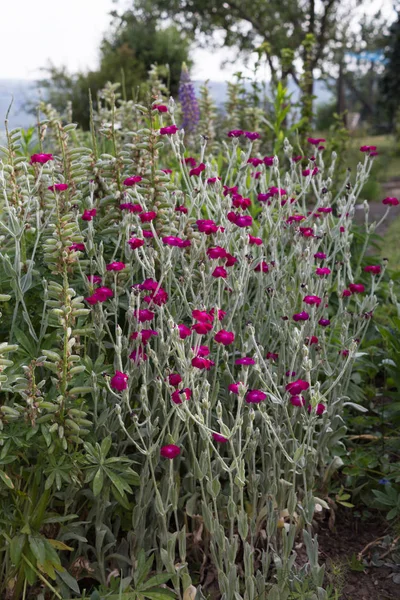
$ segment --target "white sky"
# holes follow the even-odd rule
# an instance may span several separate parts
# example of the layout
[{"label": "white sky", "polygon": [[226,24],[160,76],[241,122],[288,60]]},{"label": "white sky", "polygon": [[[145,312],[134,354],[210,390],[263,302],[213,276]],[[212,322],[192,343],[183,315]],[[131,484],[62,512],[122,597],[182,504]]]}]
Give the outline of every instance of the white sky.
[{"label": "white sky", "polygon": [[[0,79],[36,79],[41,77],[40,68],[45,66],[50,61],[57,66],[66,65],[70,71],[83,70],[96,67],[98,58],[98,47],[104,33],[107,29],[110,21],[109,13],[115,6],[111,0],[38,0],[0,0],[1,7],[0,30]],[[210,79],[216,81],[227,81],[236,70],[246,71],[241,64],[229,65],[222,69],[220,64],[225,58],[234,57],[233,51],[225,49],[220,51],[196,50],[191,54],[195,62],[192,75],[194,79]],[[391,0],[373,0],[374,7],[384,6],[388,10]]]}]

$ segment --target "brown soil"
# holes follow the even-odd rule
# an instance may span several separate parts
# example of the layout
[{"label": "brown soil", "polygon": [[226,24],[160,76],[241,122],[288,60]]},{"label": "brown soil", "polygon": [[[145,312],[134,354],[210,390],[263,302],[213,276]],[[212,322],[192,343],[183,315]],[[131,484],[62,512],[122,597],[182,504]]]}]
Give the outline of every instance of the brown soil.
[{"label": "brown soil", "polygon": [[[352,517],[352,511],[345,510],[337,515],[337,520],[331,532],[327,519],[321,523],[318,532],[318,538],[320,554],[320,563],[326,563],[327,578],[335,589],[338,582],[335,573],[339,572],[343,582],[342,594],[339,600],[400,600],[400,584],[396,584],[390,576],[394,569],[385,565],[378,567],[371,566],[370,559],[373,552],[378,552],[380,556],[385,553],[385,549],[379,547],[379,544],[373,545],[364,551],[364,571],[352,570],[350,563],[352,558],[356,565],[361,563],[357,560],[358,555],[367,545],[390,533],[387,523],[380,517],[373,517],[368,520],[356,519]],[[383,561],[389,563],[392,559],[390,553]]]}]

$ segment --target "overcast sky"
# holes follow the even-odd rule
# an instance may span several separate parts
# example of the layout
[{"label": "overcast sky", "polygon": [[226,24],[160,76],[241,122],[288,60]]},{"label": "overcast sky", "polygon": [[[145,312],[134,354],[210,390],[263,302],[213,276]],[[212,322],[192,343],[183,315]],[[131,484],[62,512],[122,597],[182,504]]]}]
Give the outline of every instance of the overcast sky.
[{"label": "overcast sky", "polygon": [[[110,21],[109,13],[113,6],[112,0],[38,0],[0,0],[1,5],[0,32],[0,79],[36,79],[40,77],[40,69],[50,61],[57,66],[66,65],[70,71],[83,70],[96,67],[98,60],[98,48],[102,37]],[[193,78],[225,81],[241,66],[237,63],[221,69],[221,62],[225,59],[234,56],[229,50],[221,50],[216,53],[205,50],[195,50],[192,55],[194,61]],[[387,9],[391,4],[391,0],[373,0],[376,7],[384,5]]]}]

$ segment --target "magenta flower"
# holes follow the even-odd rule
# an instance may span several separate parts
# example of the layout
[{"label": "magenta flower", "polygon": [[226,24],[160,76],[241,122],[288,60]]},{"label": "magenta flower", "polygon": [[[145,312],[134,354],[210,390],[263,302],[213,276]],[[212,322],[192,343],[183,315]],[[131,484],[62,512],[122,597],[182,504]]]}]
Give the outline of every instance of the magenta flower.
[{"label": "magenta flower", "polygon": [[314,254],[314,258],[317,259],[322,259],[320,260],[326,259],[326,254],[322,252],[318,252]]},{"label": "magenta flower", "polygon": [[308,382],[300,379],[297,380],[289,383],[288,383],[285,388],[289,393],[291,396],[295,396],[301,393],[302,391],[306,391],[310,387]]},{"label": "magenta flower", "polygon": [[166,174],[171,174],[173,173],[172,169],[161,169],[162,172]]},{"label": "magenta flower", "polygon": [[228,132],[227,136],[231,138],[237,138],[243,135],[244,134],[243,130],[239,130],[241,129],[237,130],[232,130]]},{"label": "magenta flower", "polygon": [[154,236],[153,232],[149,230],[144,230],[142,231],[143,237],[145,237],[146,239],[150,238],[153,238]]},{"label": "magenta flower", "polygon": [[206,167],[204,163],[200,163],[200,165],[191,169],[189,172],[189,176],[198,176],[204,171]]},{"label": "magenta flower", "polygon": [[105,302],[108,299],[113,297],[113,292],[110,288],[106,287],[100,287],[95,289],[93,294],[92,295],[92,296],[86,298],[86,300],[89,304],[93,305],[99,303]]},{"label": "magenta flower", "polygon": [[217,266],[212,273],[212,276],[215,278],[226,278],[227,276],[227,272],[225,268],[221,266]]},{"label": "magenta flower", "polygon": [[162,447],[161,447],[160,451],[160,455],[165,458],[172,459],[173,459],[180,455],[181,451],[179,447],[178,446],[173,444],[169,444]]},{"label": "magenta flower", "polygon": [[230,194],[235,194],[238,192],[238,188],[237,186],[229,187],[225,185],[222,187],[224,188],[223,195],[226,196]]},{"label": "magenta flower", "polygon": [[82,243],[76,243],[76,242],[72,244],[67,248],[71,251],[79,251],[84,252],[85,250],[85,245]]},{"label": "magenta flower", "polygon": [[213,433],[212,436],[214,440],[215,441],[219,443],[225,443],[229,441],[226,437],[218,433]]},{"label": "magenta flower", "polygon": [[204,233],[207,235],[218,232],[218,228],[213,220],[205,219],[201,219],[196,221],[196,223],[198,227],[199,232]]},{"label": "magenta flower", "polygon": [[154,312],[148,309],[140,309],[134,313],[135,318],[140,322],[143,322],[150,321],[154,318],[155,314]]},{"label": "magenta flower", "polygon": [[250,157],[247,161],[248,164],[250,164],[255,167],[260,166],[258,165],[263,164],[263,160],[259,158],[255,157],[251,158]]},{"label": "magenta flower", "polygon": [[183,324],[179,324],[178,326],[179,334],[180,339],[185,339],[192,334],[190,328]]},{"label": "magenta flower", "polygon": [[202,322],[200,323],[193,324],[191,329],[195,331],[196,333],[200,335],[204,335],[208,333],[208,332],[212,330],[212,323]]},{"label": "magenta flower", "polygon": [[192,366],[197,368],[200,369],[210,370],[211,366],[215,366],[215,363],[211,360],[197,356],[197,357],[193,358],[191,362]]},{"label": "magenta flower", "polygon": [[177,133],[178,129],[179,128],[175,125],[171,125],[166,127],[160,128],[160,130],[159,131],[161,135],[169,135]]},{"label": "magenta flower", "polygon": [[299,155],[292,157],[292,159],[291,160],[296,163],[302,160],[303,157],[300,155]]},{"label": "magenta flower", "polygon": [[[226,316],[226,312],[220,309],[218,309],[218,320],[221,321],[222,321],[225,316]],[[213,307],[209,312],[209,313],[213,320],[214,318],[215,310]]]},{"label": "magenta flower", "polygon": [[215,246],[217,247],[212,247],[207,249],[206,253],[209,258],[213,260],[215,259],[226,258],[226,254],[227,254],[226,250],[220,246]]},{"label": "magenta flower", "polygon": [[225,266],[228,267],[230,267],[234,265],[238,260],[238,259],[231,254],[227,252]]},{"label": "magenta flower", "polygon": [[255,365],[256,363],[254,359],[250,357],[243,357],[239,359],[237,359],[235,360],[235,364],[238,365],[245,365],[243,366]]},{"label": "magenta flower", "polygon": [[268,273],[269,271],[269,265],[264,261],[263,261],[257,265],[254,269],[255,272],[259,272]]},{"label": "magenta flower", "polygon": [[90,273],[87,277],[88,281],[93,284],[98,284],[102,282],[102,280],[101,276],[97,275],[90,275]]},{"label": "magenta flower", "polygon": [[[205,345],[201,345],[197,347],[196,355],[201,357],[204,358],[210,355],[210,350],[208,346]],[[193,348],[191,349],[196,350],[196,348]]]},{"label": "magenta flower", "polygon": [[145,352],[143,347],[139,347],[138,349],[134,349],[129,356],[129,357],[133,362],[137,363],[141,361],[147,361],[148,357],[146,353]]},{"label": "magenta flower", "polygon": [[321,267],[317,268],[316,271],[315,271],[317,275],[322,276],[328,275],[332,272],[331,271],[328,267]]},{"label": "magenta flower", "polygon": [[273,166],[274,156],[265,156],[263,160],[263,162],[266,166],[270,167]]},{"label": "magenta flower", "polygon": [[273,186],[269,188],[269,193],[273,195],[283,196],[287,195],[287,191],[284,189]]},{"label": "magenta flower", "polygon": [[309,176],[311,172],[311,170],[309,169],[306,169],[302,170],[302,175],[305,177]]},{"label": "magenta flower", "polygon": [[278,353],[268,352],[266,355],[266,359],[271,360],[274,362],[277,360],[278,360],[279,356]]},{"label": "magenta flower", "polygon": [[158,332],[154,330],[148,329],[143,329],[139,332],[133,332],[130,337],[130,339],[137,339],[140,337],[142,345],[146,345],[149,340],[154,336],[158,336]]},{"label": "magenta flower", "polygon": [[39,154],[33,154],[30,159],[30,164],[34,164],[36,163],[41,164],[45,164],[50,161],[55,159],[54,158],[52,154],[41,153],[37,153]]},{"label": "magenta flower", "polygon": [[188,213],[188,209],[183,205],[180,205],[174,208],[175,212],[179,212],[183,214],[187,214]]},{"label": "magenta flower", "polygon": [[153,211],[148,211],[150,212],[144,212],[139,214],[139,217],[142,223],[150,222],[154,220],[157,216],[157,213]]},{"label": "magenta flower", "polygon": [[352,292],[348,289],[344,289],[342,293],[342,297],[348,297],[352,295]]},{"label": "magenta flower", "polygon": [[376,146],[364,145],[360,147],[360,151],[364,153],[376,152],[377,148]]},{"label": "magenta flower", "polygon": [[212,322],[213,320],[213,315],[204,310],[193,309],[192,314],[192,318],[198,321],[203,322]]},{"label": "magenta flower", "polygon": [[259,193],[257,197],[257,200],[260,202],[265,202],[269,200],[272,196],[270,193]]},{"label": "magenta flower", "polygon": [[317,209],[319,213],[327,214],[332,212],[333,209],[330,207],[321,207]]},{"label": "magenta flower", "polygon": [[174,387],[178,387],[178,386],[182,381],[182,377],[177,373],[173,373],[168,376],[168,378],[169,384]]},{"label": "magenta flower", "polygon": [[314,237],[314,232],[312,228],[313,227],[301,227],[300,226],[299,231],[302,236],[307,238]]},{"label": "magenta flower", "polygon": [[234,223],[239,227],[243,228],[252,226],[253,218],[249,215],[238,215],[235,220]]},{"label": "magenta flower", "polygon": [[209,177],[211,178],[207,178],[207,184],[215,184],[216,182],[221,180],[221,177]]},{"label": "magenta flower", "polygon": [[303,321],[307,321],[309,318],[308,312],[304,311],[299,312],[301,313],[297,313],[293,315],[293,320],[296,322]]},{"label": "magenta flower", "polygon": [[251,200],[248,198],[244,198],[240,195],[234,195],[232,204],[234,208],[240,208],[243,210],[245,210],[251,206]]},{"label": "magenta flower", "polygon": [[258,404],[259,403],[267,398],[267,394],[260,390],[250,390],[246,393],[245,400],[248,403],[254,403]]},{"label": "magenta flower", "polygon": [[262,245],[262,239],[251,235],[250,233],[249,236],[249,244],[252,245]]},{"label": "magenta flower", "polygon": [[62,192],[60,191],[65,191],[69,188],[68,184],[64,183],[58,183],[48,187],[48,190],[55,192],[55,191]]},{"label": "magenta flower", "polygon": [[119,209],[122,210],[126,210],[130,212],[131,213],[139,213],[143,210],[140,204],[135,204],[128,202],[130,203],[123,203],[119,205]]},{"label": "magenta flower", "polygon": [[229,345],[233,343],[235,339],[235,334],[232,332],[227,331],[223,329],[219,331],[218,331],[214,337],[215,341],[224,345],[225,346]]},{"label": "magenta flower", "polygon": [[112,388],[120,392],[126,389],[127,389],[128,385],[127,381],[129,377],[128,374],[126,374],[122,372],[117,370],[115,373],[115,375],[111,378],[110,383],[111,388]]},{"label": "magenta flower", "polygon": [[144,244],[144,240],[134,237],[133,237],[129,239],[127,243],[129,244],[131,249],[134,250],[135,250],[143,246]]},{"label": "magenta flower", "polygon": [[162,238],[163,243],[170,246],[175,247],[183,248],[191,245],[191,244],[190,240],[182,240],[181,238],[174,236],[166,236]]},{"label": "magenta flower", "polygon": [[[326,407],[324,404],[320,403],[318,403],[315,409],[316,414],[319,416],[320,416],[325,412],[326,408]],[[307,408],[308,412],[311,413],[312,409],[311,405],[310,404]]]},{"label": "magenta flower", "polygon": [[393,197],[388,197],[384,199],[383,198],[382,203],[385,205],[395,206],[399,205],[399,201],[397,198]]},{"label": "magenta flower", "polygon": [[321,318],[318,322],[319,325],[325,327],[330,325],[330,321],[329,319],[325,319]]},{"label": "magenta flower", "polygon": [[356,284],[352,283],[350,284],[349,285],[349,289],[351,293],[363,293],[365,292],[365,288],[363,284]]},{"label": "magenta flower", "polygon": [[321,143],[325,142],[326,140],[323,138],[314,138],[310,137],[306,140],[311,144],[315,146],[317,146]]},{"label": "magenta flower", "polygon": [[364,266],[364,271],[367,272],[374,274],[372,275],[376,275],[380,274],[381,270],[381,266],[379,265],[370,265],[365,267]]},{"label": "magenta flower", "polygon": [[260,134],[257,132],[246,132],[248,131],[244,132],[244,136],[250,140],[253,141],[260,138]]},{"label": "magenta flower", "polygon": [[316,344],[318,344],[318,340],[319,341],[317,336],[312,335],[311,337],[306,337],[305,340],[306,345],[310,346]]},{"label": "magenta flower", "polygon": [[299,407],[304,407],[306,402],[304,397],[300,395],[295,395],[290,397],[290,403],[294,406]]},{"label": "magenta flower", "polygon": [[94,208],[92,209],[85,209],[81,217],[83,221],[92,221],[92,219],[96,216],[97,210],[98,209]]},{"label": "magenta flower", "polygon": [[166,105],[160,104],[156,104],[152,106],[152,110],[156,110],[160,113],[164,113],[168,112],[168,108]]},{"label": "magenta flower", "polygon": [[305,216],[301,215],[293,215],[289,217],[288,217],[286,221],[289,225],[290,224],[293,222],[300,222],[306,218]]},{"label": "magenta flower", "polygon": [[185,388],[182,390],[176,390],[171,394],[171,398],[174,404],[182,404],[182,395],[185,395],[187,401],[191,398],[192,393],[190,389],[191,388]]},{"label": "magenta flower", "polygon": [[182,159],[182,163],[186,164],[192,167],[195,167],[197,163],[196,159],[193,157],[186,157]]},{"label": "magenta flower", "polygon": [[239,384],[242,382],[230,384],[229,383],[228,388],[229,392],[236,394],[239,394]]},{"label": "magenta flower", "polygon": [[137,176],[131,176],[127,178],[123,181],[123,184],[128,187],[130,187],[142,181],[142,178],[143,177],[135,175]]},{"label": "magenta flower", "polygon": [[313,295],[309,295],[305,297],[304,296],[303,302],[305,302],[307,304],[312,306],[313,305],[319,306],[321,302],[321,298],[317,296]]},{"label": "magenta flower", "polygon": [[115,261],[107,265],[106,268],[107,271],[112,271],[117,272],[122,270],[126,268],[126,267],[125,263],[119,261]]}]

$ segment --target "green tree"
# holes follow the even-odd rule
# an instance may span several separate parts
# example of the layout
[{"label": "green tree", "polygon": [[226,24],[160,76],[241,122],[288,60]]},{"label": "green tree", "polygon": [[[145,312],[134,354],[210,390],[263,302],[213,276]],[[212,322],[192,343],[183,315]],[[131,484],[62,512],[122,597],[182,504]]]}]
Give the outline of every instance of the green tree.
[{"label": "green tree", "polygon": [[380,89],[382,96],[382,102],[389,122],[392,126],[400,106],[400,72],[399,68],[400,62],[400,9],[397,10],[397,19],[392,25],[386,40],[386,46],[385,57],[386,59],[385,68],[380,85]]},{"label": "green tree", "polygon": [[182,62],[187,62],[190,44],[189,38],[174,25],[162,28],[154,18],[140,17],[129,11],[120,16],[114,13],[111,31],[101,43],[99,69],[87,72],[70,73],[64,68],[59,68],[51,65],[46,69],[47,75],[38,85],[44,90],[44,97],[60,112],[64,111],[67,104],[70,103],[73,120],[87,130],[89,123],[88,93],[89,89],[95,102],[98,91],[109,81],[122,83],[122,94],[128,98],[134,97],[145,90],[148,72],[153,64],[159,65],[159,73],[173,94],[177,92]]}]

